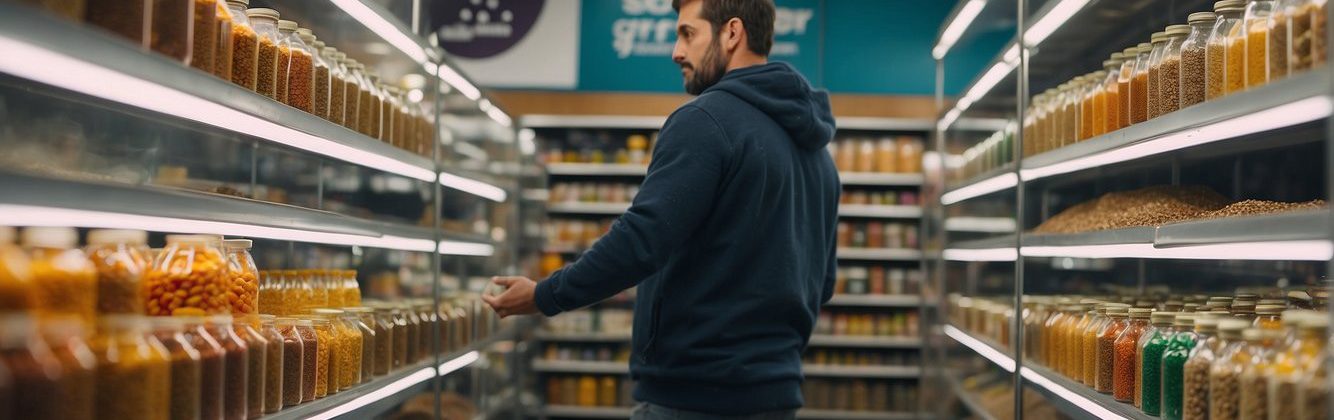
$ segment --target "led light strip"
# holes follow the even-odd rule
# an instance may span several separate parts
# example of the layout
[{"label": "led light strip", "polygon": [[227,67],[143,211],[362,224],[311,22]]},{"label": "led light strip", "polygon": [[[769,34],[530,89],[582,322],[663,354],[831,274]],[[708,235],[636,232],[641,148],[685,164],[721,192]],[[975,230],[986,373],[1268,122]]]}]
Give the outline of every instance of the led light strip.
[{"label": "led light strip", "polygon": [[272,122],[190,94],[53,51],[10,38],[0,37],[0,51],[5,51],[6,58],[0,61],[0,71],[37,82],[94,96],[147,110],[175,116],[260,138],[276,143],[355,164],[428,182],[436,178],[433,170],[322,138]]},{"label": "led light strip", "polygon": [[1018,260],[1018,251],[1014,248],[993,248],[991,249],[946,249],[942,251],[942,257],[947,260],[953,261],[976,262],[1013,262]]},{"label": "led light strip", "polygon": [[478,103],[479,109],[488,115],[492,119],[498,123],[506,127],[510,127],[512,124],[512,119],[505,113],[491,103],[489,99],[481,99]]},{"label": "led light strip", "polygon": [[1334,243],[1323,240],[1305,240],[1301,241],[1246,242],[1210,244],[1157,248],[1152,243],[1061,246],[1025,246],[1020,248],[1020,255],[1028,257],[1110,258],[1192,259],[1215,260],[1266,260],[1289,261],[1327,261],[1334,258]]},{"label": "led light strip", "polygon": [[479,181],[462,177],[444,172],[439,173],[439,183],[447,187],[471,194],[497,202],[504,202],[507,198],[507,192],[503,189],[499,187]]},{"label": "led light strip", "polygon": [[1012,374],[1015,370],[1015,361],[1009,356],[951,325],[944,325],[942,328],[945,334],[961,344],[971,349],[978,354],[982,356],[1006,371]]},{"label": "led light strip", "polygon": [[1124,419],[1128,418],[1118,414],[1089,399],[1054,382],[1037,372],[1025,367],[1020,367],[1020,375],[1026,380],[1049,391],[1057,396],[1070,402],[1076,406],[1097,418],[1102,419]]},{"label": "led light strip", "polygon": [[437,248],[438,253],[442,254],[451,255],[478,256],[490,256],[494,255],[495,247],[491,245],[478,243],[455,241],[442,240],[439,244]]},{"label": "led light strip", "polygon": [[1317,96],[1189,129],[1179,131],[1130,145],[1041,167],[1020,170],[1021,177],[1027,181],[1141,158],[1251,134],[1300,124],[1329,117],[1334,109],[1329,99],[1323,96]]},{"label": "led light strip", "polygon": [[941,196],[941,203],[945,205],[949,205],[988,194],[1017,186],[1019,178],[1012,172],[1007,172],[995,176],[948,192]]},{"label": "led light strip", "polygon": [[360,0],[329,0],[336,6],[359,22],[368,29],[397,48],[417,63],[426,63],[428,59],[425,49],[410,36],[402,31],[395,25],[368,7]]},{"label": "led light strip", "polygon": [[308,417],[308,419],[319,420],[327,420],[332,419],[396,394],[420,383],[438,377],[445,376],[457,370],[476,362],[480,356],[477,351],[471,351],[456,358],[446,362],[434,368],[430,367],[423,368],[409,375],[359,397],[320,413]]},{"label": "led light strip", "polygon": [[962,35],[966,29],[976,18],[984,8],[986,4],[986,0],[968,0],[942,33],[939,40],[932,51],[933,57],[938,60],[942,59],[955,44]]},{"label": "led light strip", "polygon": [[1058,4],[1037,20],[1024,33],[1024,43],[1032,48],[1039,45],[1047,38],[1089,3],[1089,0],[1060,0]]},{"label": "led light strip", "polygon": [[967,91],[957,102],[953,108],[936,124],[939,131],[945,131],[957,120],[964,110],[966,110],[983,97],[1008,75],[1017,68],[1019,55],[1018,44],[1010,44],[1000,61],[992,65]]},{"label": "led light strip", "polygon": [[1012,232],[1016,230],[1016,223],[1013,218],[997,217],[951,217],[944,220],[944,227],[946,231],[967,232],[1001,233]]},{"label": "led light strip", "polygon": [[482,97],[480,90],[460,74],[448,65],[440,65],[437,72],[439,78],[471,100],[477,100]]}]

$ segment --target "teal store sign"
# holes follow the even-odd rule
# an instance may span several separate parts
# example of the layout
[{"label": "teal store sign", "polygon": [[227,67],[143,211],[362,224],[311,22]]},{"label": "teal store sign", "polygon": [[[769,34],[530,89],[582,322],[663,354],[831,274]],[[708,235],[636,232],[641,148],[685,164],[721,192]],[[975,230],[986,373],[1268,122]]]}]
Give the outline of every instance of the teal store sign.
[{"label": "teal store sign", "polygon": [[[677,38],[675,32],[677,15],[671,6],[671,0],[583,0],[582,5],[578,89],[589,91],[619,91],[682,92],[682,81],[679,68],[670,58]],[[822,23],[820,0],[778,0],[775,27],[775,41],[769,60],[787,62],[814,81],[820,70]]]}]

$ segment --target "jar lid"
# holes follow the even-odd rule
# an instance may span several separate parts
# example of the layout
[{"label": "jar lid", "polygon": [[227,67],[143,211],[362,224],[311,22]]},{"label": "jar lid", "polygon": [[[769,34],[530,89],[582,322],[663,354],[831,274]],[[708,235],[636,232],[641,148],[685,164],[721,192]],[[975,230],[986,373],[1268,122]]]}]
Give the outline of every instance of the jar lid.
[{"label": "jar lid", "polygon": [[1110,306],[1106,308],[1106,312],[1109,316],[1122,317],[1128,316],[1128,310],[1131,308],[1120,306]]},{"label": "jar lid", "polygon": [[1219,320],[1219,318],[1212,316],[1196,316],[1194,319],[1194,331],[1211,333],[1217,331]]},{"label": "jar lid", "polygon": [[1168,37],[1174,37],[1190,35],[1189,34],[1191,30],[1189,25],[1179,24],[1171,25],[1167,27],[1165,32]]},{"label": "jar lid", "polygon": [[1152,44],[1150,43],[1142,43],[1137,45],[1137,54],[1143,54],[1149,52],[1152,48]]},{"label": "jar lid", "polygon": [[1234,294],[1234,299],[1239,300],[1257,300],[1261,297],[1255,293],[1249,293],[1239,292]]},{"label": "jar lid", "polygon": [[147,232],[140,230],[114,229],[97,229],[89,232],[87,236],[87,242],[91,245],[125,244],[140,245],[145,245],[147,242]]},{"label": "jar lid", "polygon": [[253,246],[253,241],[249,239],[227,239],[222,242],[225,249],[249,249]]},{"label": "jar lid", "polygon": [[1225,8],[1243,8],[1245,5],[1245,0],[1222,0],[1214,3],[1214,10],[1219,11]]},{"label": "jar lid", "polygon": [[1186,303],[1182,305],[1182,311],[1185,312],[1194,312],[1201,306],[1197,303]]},{"label": "jar lid", "polygon": [[288,20],[278,20],[277,26],[280,31],[287,32],[293,32],[297,30],[299,26],[296,22]]},{"label": "jar lid", "polygon": [[1282,313],[1285,307],[1278,305],[1259,305],[1255,307],[1255,313],[1262,315],[1278,315]]},{"label": "jar lid", "polygon": [[335,309],[325,308],[316,308],[311,311],[313,315],[326,316],[336,316],[340,315],[344,313],[344,311]]},{"label": "jar lid", "polygon": [[308,35],[312,37],[314,37],[313,31],[309,28],[299,27],[296,31],[298,34],[303,36]]},{"label": "jar lid", "polygon": [[1212,12],[1198,12],[1188,15],[1188,23],[1193,24],[1205,22],[1211,22],[1217,20],[1217,15]]},{"label": "jar lid", "polygon": [[1174,326],[1185,327],[1192,327],[1196,320],[1195,314],[1182,313],[1178,313],[1175,318],[1173,324]]},{"label": "jar lid", "polygon": [[1324,316],[1311,316],[1303,319],[1299,327],[1303,330],[1311,331],[1315,331],[1328,329],[1329,325],[1329,319]]},{"label": "jar lid", "polygon": [[1129,308],[1128,311],[1129,316],[1136,319],[1148,319],[1153,311],[1152,309],[1146,308]]},{"label": "jar lid", "polygon": [[276,10],[268,8],[250,8],[246,10],[247,17],[252,18],[259,17],[271,19],[276,22],[280,17],[280,13]]},{"label": "jar lid", "polygon": [[73,228],[65,227],[27,227],[22,232],[22,241],[24,245],[28,247],[69,249],[77,245],[78,237],[77,231]]},{"label": "jar lid", "polygon": [[1240,333],[1240,331],[1249,327],[1251,324],[1243,320],[1232,318],[1219,319],[1218,328],[1220,332],[1227,332],[1231,331]]},{"label": "jar lid", "polygon": [[1153,312],[1150,317],[1152,325],[1170,325],[1179,313],[1173,312],[1158,311],[1160,312]]},{"label": "jar lid", "polygon": [[1150,44],[1154,44],[1166,41],[1167,35],[1165,31],[1163,32],[1156,32],[1151,35],[1151,39]]},{"label": "jar lid", "polygon": [[227,0],[228,5],[229,4],[233,4],[240,5],[246,7],[248,7],[250,2],[249,0]]},{"label": "jar lid", "polygon": [[1301,324],[1305,319],[1312,318],[1324,318],[1325,316],[1320,312],[1309,310],[1289,310],[1281,312],[1281,321],[1284,326],[1291,327],[1295,327]]}]

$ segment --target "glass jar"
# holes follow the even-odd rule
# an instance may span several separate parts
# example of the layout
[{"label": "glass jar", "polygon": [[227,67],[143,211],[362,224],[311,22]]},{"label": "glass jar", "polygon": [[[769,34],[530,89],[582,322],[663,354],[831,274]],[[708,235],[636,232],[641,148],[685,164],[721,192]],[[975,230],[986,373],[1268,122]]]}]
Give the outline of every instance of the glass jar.
[{"label": "glass jar", "polygon": [[1331,389],[1329,385],[1328,368],[1334,361],[1334,346],[1327,342],[1315,363],[1313,363],[1299,381],[1299,390],[1297,396],[1297,419],[1328,419],[1330,415],[1329,404]]},{"label": "glass jar", "polygon": [[94,321],[96,310],[97,271],[84,252],[76,248],[77,232],[71,228],[47,227],[30,227],[23,230],[23,245],[30,251],[32,278],[36,291],[38,313],[45,316],[76,315],[89,325]]},{"label": "glass jar", "polygon": [[1130,308],[1129,313],[1129,320],[1125,328],[1118,334],[1114,343],[1113,380],[1112,394],[1116,400],[1124,402],[1133,402],[1135,386],[1135,369],[1138,352],[1137,345],[1140,337],[1149,326],[1149,317],[1152,310],[1145,308]]},{"label": "glass jar", "polygon": [[1116,355],[1116,340],[1124,329],[1129,325],[1128,314],[1129,306],[1108,306],[1106,313],[1109,319],[1100,329],[1097,334],[1097,363],[1094,389],[1099,392],[1109,394],[1113,392],[1115,379],[1114,370]]},{"label": "glass jar", "polygon": [[294,316],[303,313],[308,289],[303,281],[299,271],[295,270],[284,270],[281,272],[283,288],[282,299],[284,307],[282,311],[284,315]]},{"label": "glass jar", "polygon": [[372,107],[370,110],[370,126],[368,135],[381,141],[388,143],[388,137],[389,131],[386,122],[385,114],[386,108],[386,95],[379,76],[367,70],[366,75],[369,85]]},{"label": "glass jar", "polygon": [[379,119],[378,115],[379,109],[374,82],[370,78],[363,64],[353,60],[350,69],[357,80],[358,92],[358,126],[361,133],[373,138],[378,138],[379,132]]},{"label": "glass jar", "polygon": [[1184,411],[1185,381],[1185,366],[1190,354],[1199,341],[1199,336],[1193,331],[1196,318],[1194,314],[1180,313],[1176,316],[1173,326],[1173,334],[1161,359],[1162,368],[1160,389],[1162,390],[1161,407],[1163,418],[1168,419],[1182,419]]},{"label": "glass jar", "polygon": [[302,335],[298,329],[299,320],[292,318],[275,318],[274,324],[281,337],[282,348],[281,397],[281,406],[285,408],[297,405],[304,401],[303,390],[306,360],[304,349],[308,346],[303,342]]},{"label": "glass jar", "polygon": [[258,418],[265,412],[265,398],[267,379],[265,375],[268,361],[268,342],[259,330],[255,328],[259,323],[258,316],[248,316],[244,318],[235,319],[232,326],[233,332],[245,342],[247,348],[246,365],[247,370],[246,391],[246,407],[247,418]]},{"label": "glass jar", "polygon": [[[98,360],[85,341],[86,331],[84,324],[75,316],[61,316],[41,321],[39,326],[42,338],[60,364],[64,380],[61,381],[58,398],[62,401],[57,418],[64,419],[94,419],[96,378],[94,374]],[[152,394],[151,397],[160,397],[160,394]]]},{"label": "glass jar", "polygon": [[438,314],[432,308],[431,302],[428,300],[418,301],[416,308],[417,313],[422,322],[422,327],[419,336],[420,349],[419,353],[425,357],[433,354],[433,347],[432,342],[434,332],[439,330],[439,323]]},{"label": "glass jar", "polygon": [[111,315],[100,318],[99,331],[92,341],[92,352],[96,358],[96,414],[102,418],[166,418],[167,405],[164,398],[169,387],[168,356],[155,349],[144,337],[147,332],[146,321],[141,317],[130,315]]},{"label": "glass jar", "polygon": [[1134,405],[1140,408],[1145,414],[1154,415],[1160,415],[1161,391],[1159,387],[1161,378],[1161,356],[1172,336],[1175,332],[1171,327],[1176,314],[1172,312],[1155,312],[1150,315],[1150,325],[1140,336],[1137,344],[1139,352],[1136,362]]},{"label": "glass jar", "polygon": [[298,26],[295,21],[285,20],[279,20],[276,25],[277,35],[274,41],[277,46],[274,83],[275,99],[280,102],[290,105],[289,92],[289,79],[293,62],[294,47],[291,43],[296,36],[295,32]]},{"label": "glass jar", "polygon": [[1252,327],[1257,328],[1282,332],[1284,328],[1283,322],[1281,318],[1284,308],[1283,306],[1273,305],[1260,305],[1255,307],[1256,318],[1252,323]]},{"label": "glass jar", "polygon": [[1130,85],[1131,94],[1128,99],[1131,112],[1130,117],[1131,124],[1142,123],[1148,119],[1148,86],[1149,60],[1153,44],[1147,43],[1142,43],[1137,46],[1134,70]]},{"label": "glass jar", "polygon": [[1066,357],[1069,372],[1068,376],[1077,382],[1082,382],[1084,375],[1085,356],[1084,349],[1084,332],[1093,321],[1096,314],[1091,308],[1093,307],[1091,302],[1082,302],[1079,306],[1079,317],[1071,326],[1068,337],[1069,342],[1067,346],[1068,351]]},{"label": "glass jar", "polygon": [[87,23],[102,28],[131,42],[145,47],[149,47],[150,24],[152,3],[148,0],[97,0],[86,2],[84,19]]},{"label": "glass jar", "polygon": [[360,113],[359,106],[359,101],[360,97],[359,92],[359,81],[352,67],[353,62],[347,58],[345,53],[335,51],[333,57],[338,64],[338,68],[341,75],[342,96],[344,104],[343,108],[342,125],[351,130],[357,132],[361,131],[357,119]]},{"label": "glass jar", "polygon": [[[404,149],[405,145],[399,136],[398,125],[401,121],[398,119],[397,88],[379,81],[378,87],[381,95],[381,137],[383,141],[397,148]],[[874,152],[870,155],[874,158]]]},{"label": "glass jar", "polygon": [[1315,30],[1313,23],[1318,20],[1313,14],[1320,12],[1315,1],[1311,0],[1283,0],[1280,5],[1289,27],[1288,53],[1287,62],[1291,73],[1296,73],[1308,70],[1313,67],[1314,53],[1314,47],[1317,43],[1314,38]]},{"label": "glass jar", "polygon": [[1102,94],[1102,86],[1101,82],[1107,75],[1101,70],[1085,76],[1083,92],[1084,102],[1081,113],[1087,114],[1081,117],[1081,123],[1087,125],[1087,127],[1081,126],[1081,140],[1086,140],[1100,134],[1101,128],[1106,124],[1099,118],[1106,118],[1098,113],[1098,102],[1106,98]]},{"label": "glass jar", "polygon": [[1271,366],[1273,346],[1279,335],[1276,331],[1252,328],[1243,331],[1243,338],[1247,341],[1251,358],[1249,363],[1242,366],[1239,381],[1239,398],[1238,402],[1240,419],[1268,419],[1268,412],[1267,387]]},{"label": "glass jar", "polygon": [[304,277],[304,282],[309,286],[310,294],[310,298],[306,305],[307,310],[319,308],[326,308],[329,303],[329,293],[327,281],[328,270],[305,270]]},{"label": "glass jar", "polygon": [[65,388],[65,382],[73,380],[78,376],[67,374],[61,364],[44,340],[39,335],[35,319],[24,313],[0,314],[0,363],[10,376],[13,387],[13,408],[15,413],[23,413],[27,418],[42,419],[59,419],[66,402],[61,399],[61,390]]},{"label": "glass jar", "polygon": [[1179,108],[1183,108],[1205,101],[1208,60],[1207,55],[1210,32],[1217,21],[1217,15],[1211,12],[1199,12],[1190,14],[1188,18],[1190,31],[1179,47],[1180,55],[1180,94]]},{"label": "glass jar", "polygon": [[1063,322],[1066,315],[1061,308],[1054,308],[1048,310],[1046,316],[1039,320],[1039,324],[1037,327],[1041,332],[1039,336],[1041,348],[1039,353],[1042,357],[1038,361],[1045,364],[1049,367],[1054,367],[1060,364],[1060,359],[1057,353],[1063,353],[1064,349],[1060,347],[1060,341],[1058,335],[1058,325]]},{"label": "glass jar", "polygon": [[[232,80],[233,50],[232,32],[233,24],[232,13],[227,2],[222,0],[218,0],[214,19],[216,23],[213,59],[213,65],[210,70],[214,75],[225,80]],[[246,8],[242,5],[241,12]]]},{"label": "glass jar", "polygon": [[153,51],[167,56],[189,66],[193,51],[193,26],[194,22],[193,7],[193,0],[153,0],[151,7],[151,25],[149,39],[150,46]]},{"label": "glass jar", "polygon": [[256,92],[258,85],[259,35],[248,16],[247,9],[250,0],[227,0],[231,27],[228,35],[231,48],[231,82]]},{"label": "glass jar", "polygon": [[1327,0],[1312,0],[1313,6],[1311,10],[1311,25],[1312,29],[1311,41],[1312,68],[1321,67],[1327,60],[1327,42],[1326,38],[1327,24]]},{"label": "glass jar", "polygon": [[1101,89],[1105,98],[1101,101],[1103,112],[1103,125],[1099,134],[1112,132],[1124,127],[1121,123],[1122,103],[1120,86],[1119,82],[1121,74],[1121,69],[1125,61],[1124,54],[1119,52],[1113,54],[1109,60],[1104,62],[1104,68],[1107,74],[1103,79]]},{"label": "glass jar", "polygon": [[1273,353],[1267,394],[1270,419],[1314,418],[1300,416],[1301,407],[1302,381],[1311,376],[1325,353],[1328,336],[1328,318],[1321,316],[1310,316],[1301,320],[1296,338],[1285,346],[1277,347]]},{"label": "glass jar", "polygon": [[[230,307],[225,294],[230,290],[230,279],[227,273],[227,264],[224,256],[218,249],[219,244],[216,237],[208,235],[167,235],[167,246],[154,262],[144,278],[147,314],[156,316],[160,315],[187,314],[200,315],[226,312]],[[184,296],[179,292],[185,290]]]},{"label": "glass jar", "polygon": [[309,317],[318,341],[315,383],[315,399],[322,398],[337,392],[337,376],[341,360],[338,353],[338,345],[332,324],[327,319],[316,317]]},{"label": "glass jar", "polygon": [[233,318],[229,315],[215,315],[207,318],[206,323],[209,335],[213,337],[223,349],[224,371],[223,402],[223,418],[229,420],[245,419],[247,414],[249,375],[249,349],[246,343],[233,329]]},{"label": "glass jar", "polygon": [[232,313],[239,315],[250,315],[258,313],[258,280],[259,274],[253,259],[249,251],[252,245],[252,241],[247,239],[231,239],[223,241],[223,246],[227,259],[227,271],[229,279],[229,285],[226,297]]},{"label": "glass jar", "polygon": [[[317,63],[322,60],[315,45],[315,33],[306,28],[299,28],[291,37],[292,61],[287,74],[287,104],[297,109],[318,115],[315,111],[315,103],[323,103],[325,116],[328,112],[328,67],[324,68],[325,85],[323,89],[316,89],[316,76]],[[319,99],[319,92],[324,92],[324,100]]]},{"label": "glass jar", "polygon": [[260,270],[258,273],[259,277],[258,294],[258,308],[260,314],[279,315],[283,315],[277,311],[280,304],[281,292],[275,280],[274,271]]},{"label": "glass jar", "polygon": [[342,276],[342,270],[325,270],[322,281],[328,296],[326,307],[335,308],[339,308],[349,306],[343,302],[343,296],[341,276]]},{"label": "glass jar", "polygon": [[406,339],[403,343],[406,350],[404,357],[404,364],[410,364],[415,363],[421,359],[422,355],[420,345],[423,329],[420,318],[410,305],[403,305],[398,308],[400,316],[407,327]]},{"label": "glass jar", "polygon": [[343,285],[346,295],[344,299],[345,304],[356,306],[360,306],[362,303],[362,298],[359,284],[357,280],[357,270],[345,270],[344,272]]},{"label": "glass jar", "polygon": [[1220,336],[1226,344],[1219,353],[1217,358],[1210,368],[1209,418],[1218,419],[1235,419],[1239,416],[1240,385],[1240,377],[1242,370],[1253,362],[1250,346],[1243,338],[1242,331],[1248,326],[1247,322],[1236,320],[1226,320],[1220,322],[1219,330]]},{"label": "glass jar", "polygon": [[338,53],[336,48],[324,46],[322,41],[316,40],[316,44],[320,46],[320,56],[327,67],[328,75],[327,91],[328,109],[326,119],[335,124],[344,125],[345,91],[345,70],[336,58]]},{"label": "glass jar", "polygon": [[364,344],[370,342],[375,337],[363,335],[363,331],[360,327],[360,322],[357,314],[341,311],[335,324],[344,343],[342,350],[345,366],[340,370],[339,387],[343,390],[349,389],[355,385],[363,382],[362,373],[362,360],[364,356]]},{"label": "glass jar", "polygon": [[186,326],[183,334],[188,341],[200,354],[201,379],[200,386],[200,418],[204,420],[224,419],[224,399],[226,383],[226,350],[209,332],[205,325],[205,318],[197,316],[180,317]]},{"label": "glass jar", "polygon": [[256,60],[256,75],[255,92],[279,101],[277,86],[278,63],[281,58],[279,49],[281,41],[277,26],[280,15],[278,11],[266,8],[251,8],[246,10],[246,15],[257,37]]},{"label": "glass jar", "polygon": [[374,310],[366,307],[348,307],[343,309],[349,316],[348,322],[355,326],[360,332],[362,338],[361,342],[360,373],[361,383],[369,382],[374,375],[374,368],[376,353],[376,344],[378,339],[375,326]]},{"label": "glass jar", "polygon": [[374,374],[378,376],[386,374],[402,361],[395,363],[395,356],[397,352],[395,347],[396,335],[407,334],[402,330],[398,329],[389,307],[381,306],[374,306],[376,326],[375,327],[376,339]]},{"label": "glass jar", "polygon": [[1151,35],[1151,42],[1152,48],[1150,52],[1148,62],[1147,85],[1147,119],[1153,119],[1162,114],[1159,102],[1162,97],[1160,91],[1161,84],[1160,79],[1161,66],[1169,38],[1166,32],[1157,32]]},{"label": "glass jar", "polygon": [[1249,0],[1244,13],[1242,25],[1245,31],[1245,62],[1246,88],[1253,88],[1264,84],[1273,78],[1279,77],[1286,67],[1277,67],[1271,58],[1270,49],[1271,45],[1270,32],[1272,28],[1272,17],[1274,5],[1274,0]]},{"label": "glass jar", "polygon": [[1222,339],[1217,336],[1217,329],[1219,318],[1207,315],[1198,315],[1194,321],[1197,345],[1192,348],[1183,367],[1182,420],[1203,420],[1208,418],[1209,412],[1209,403],[1210,369],[1217,356],[1216,352],[1221,348]]},{"label": "glass jar", "polygon": [[175,420],[182,419],[187,420],[199,418],[201,413],[200,388],[202,377],[201,354],[190,342],[184,333],[186,325],[183,319],[171,317],[151,317],[149,322],[154,336],[167,350],[169,357],[170,388],[168,394],[168,418]]},{"label": "glass jar", "polygon": [[312,321],[308,319],[298,319],[296,326],[303,344],[302,378],[301,385],[303,402],[314,401],[317,397],[317,389],[322,381],[327,381],[328,370],[327,357],[328,348],[326,343],[322,343]]},{"label": "glass jar", "polygon": [[97,271],[97,293],[98,312],[102,314],[143,314],[143,276],[150,263],[146,254],[147,232],[135,230],[94,230],[88,233],[88,245],[86,252]]},{"label": "glass jar", "polygon": [[218,0],[193,0],[192,18],[193,22],[189,65],[204,72],[212,73],[214,68],[214,58],[216,51],[218,39],[218,23],[217,18]]},{"label": "glass jar", "polygon": [[28,255],[20,248],[13,244],[15,233],[14,229],[6,226],[0,226],[0,313],[23,313],[33,310],[35,305],[34,298],[36,291],[31,276],[31,261]]},{"label": "glass jar", "polygon": [[1166,31],[1167,37],[1159,67],[1159,84],[1158,115],[1165,115],[1180,109],[1181,68],[1182,64],[1182,47],[1192,30],[1190,25],[1169,25]]}]

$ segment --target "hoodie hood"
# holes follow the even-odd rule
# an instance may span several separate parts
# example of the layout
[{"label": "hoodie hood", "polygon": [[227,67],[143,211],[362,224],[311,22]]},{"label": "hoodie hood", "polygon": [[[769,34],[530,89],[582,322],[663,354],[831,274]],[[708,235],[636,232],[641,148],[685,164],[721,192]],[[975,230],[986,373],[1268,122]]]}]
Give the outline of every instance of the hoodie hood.
[{"label": "hoodie hood", "polygon": [[766,64],[738,69],[729,72],[715,85],[705,90],[704,94],[716,90],[725,91],[750,104],[769,116],[782,127],[797,145],[805,149],[817,149],[825,147],[833,138],[835,127],[827,91],[813,89],[807,80],[786,63],[771,62]]}]

